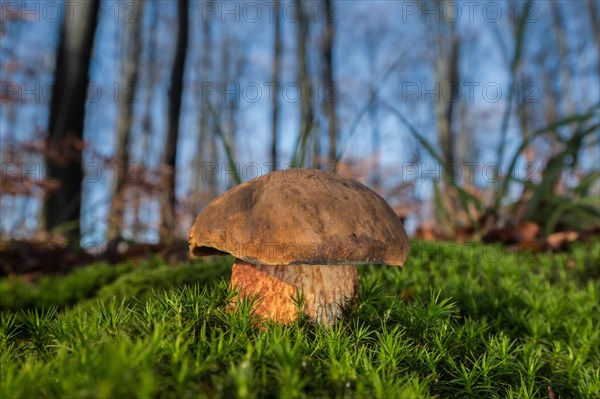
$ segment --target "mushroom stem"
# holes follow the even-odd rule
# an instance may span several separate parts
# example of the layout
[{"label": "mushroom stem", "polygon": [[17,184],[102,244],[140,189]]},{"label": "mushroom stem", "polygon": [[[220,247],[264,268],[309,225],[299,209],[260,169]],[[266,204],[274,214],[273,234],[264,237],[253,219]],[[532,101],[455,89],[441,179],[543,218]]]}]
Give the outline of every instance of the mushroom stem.
[{"label": "mushroom stem", "polygon": [[258,301],[254,312],[261,317],[280,322],[290,322],[296,319],[298,311],[298,307],[295,301],[297,291],[303,294],[303,310],[311,319],[325,324],[332,325],[341,318],[343,309],[357,294],[357,269],[355,265],[292,265],[272,266],[260,264],[253,264],[237,259],[232,268],[231,286],[237,288],[241,295],[258,295]]}]

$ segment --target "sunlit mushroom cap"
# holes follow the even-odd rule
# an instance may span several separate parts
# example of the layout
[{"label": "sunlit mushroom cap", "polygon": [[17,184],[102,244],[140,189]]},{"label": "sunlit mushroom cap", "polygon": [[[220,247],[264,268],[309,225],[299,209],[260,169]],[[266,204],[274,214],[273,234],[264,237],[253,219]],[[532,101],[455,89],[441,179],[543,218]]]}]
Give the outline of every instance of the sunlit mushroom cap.
[{"label": "sunlit mushroom cap", "polygon": [[408,256],[409,241],[401,221],[381,196],[357,181],[330,172],[311,169],[289,169],[271,173],[240,184],[212,201],[197,217],[190,233],[190,253],[200,256],[228,253],[247,262],[269,265],[308,264],[360,264],[365,263],[402,265]]}]

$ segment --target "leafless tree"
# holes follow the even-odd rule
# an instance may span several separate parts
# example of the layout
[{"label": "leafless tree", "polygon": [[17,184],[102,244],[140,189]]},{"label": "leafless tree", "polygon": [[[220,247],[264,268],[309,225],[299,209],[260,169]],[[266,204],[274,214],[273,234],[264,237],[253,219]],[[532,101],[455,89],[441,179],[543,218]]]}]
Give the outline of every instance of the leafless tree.
[{"label": "leafless tree", "polygon": [[188,35],[189,5],[188,0],[178,0],[178,9],[177,40],[173,65],[171,75],[171,83],[169,91],[168,121],[163,163],[166,176],[166,186],[163,194],[161,226],[160,234],[163,239],[168,239],[173,235],[176,222],[176,195],[175,190],[177,149],[179,138],[179,122],[182,100],[185,63],[187,51]]},{"label": "leafless tree", "polygon": [[202,21],[202,50],[200,58],[200,67],[198,72],[199,80],[199,90],[200,106],[198,118],[199,132],[197,143],[197,155],[194,160],[194,172],[193,192],[194,198],[202,198],[211,199],[217,196],[217,180],[214,173],[208,173],[204,174],[204,167],[216,167],[217,153],[217,142],[214,133],[214,116],[210,111],[212,99],[204,93],[205,84],[213,84],[216,82],[208,82],[213,75],[213,61],[212,60],[213,52],[213,44],[214,40],[212,32],[212,20],[210,16],[203,16]]},{"label": "leafless tree", "polygon": [[275,1],[274,8],[274,36],[273,59],[272,82],[275,88],[273,95],[272,119],[271,124],[271,162],[275,170],[277,163],[278,131],[279,119],[279,93],[280,69],[282,50],[282,38],[280,8],[280,3]]},{"label": "leafless tree", "polygon": [[365,49],[369,75],[368,88],[369,94],[372,99],[371,105],[368,109],[367,114],[369,124],[371,131],[371,137],[372,165],[370,173],[370,185],[377,191],[381,189],[381,170],[380,166],[381,150],[381,133],[380,124],[378,82],[377,63],[377,59],[379,52],[379,42],[384,33],[381,26],[368,25],[365,35]]},{"label": "leafless tree", "polygon": [[301,96],[299,103],[300,105],[299,114],[300,118],[299,123],[299,138],[295,153],[296,159],[293,161],[299,165],[304,165],[307,146],[309,140],[313,129],[314,116],[314,112],[312,104],[312,99],[308,53],[310,18],[309,13],[305,8],[301,0],[294,0],[296,5],[296,10],[299,10],[295,23],[296,27],[296,60],[297,70],[296,74]]},{"label": "leafless tree", "polygon": [[[454,145],[456,138],[456,134],[453,126],[455,114],[455,106],[460,83],[459,70],[459,60],[460,42],[456,30],[456,21],[448,21],[445,17],[443,21],[438,25],[436,41],[438,51],[438,55],[435,65],[436,82],[440,83],[440,88],[443,92],[436,100],[436,110],[438,125],[438,135],[440,144],[442,148],[443,159],[446,165],[452,165],[456,163],[455,149]],[[449,178],[453,178],[454,168],[448,167]],[[449,96],[445,94],[449,88]]]},{"label": "leafless tree", "polygon": [[65,18],[59,45],[48,128],[49,132],[47,143],[47,176],[58,183],[56,190],[48,194],[44,206],[45,230],[50,231],[60,226],[65,230],[65,236],[70,242],[78,243],[80,238],[80,228],[79,224],[82,196],[82,158],[84,131],[85,104],[89,79],[89,67],[94,41],[99,5],[99,0],[84,0],[80,1],[68,1],[67,5],[72,12],[72,18]]},{"label": "leafless tree", "polygon": [[588,0],[588,6],[590,19],[593,35],[595,42],[597,51],[597,55],[600,63],[600,22],[597,10],[598,3],[594,0]]},{"label": "leafless tree", "polygon": [[322,55],[324,67],[323,73],[323,77],[325,93],[324,104],[328,122],[328,135],[329,139],[328,158],[328,162],[335,162],[337,154],[337,131],[338,127],[336,111],[336,106],[337,96],[335,88],[334,71],[334,64],[333,57],[335,42],[335,33],[333,0],[323,0],[325,11],[325,27],[322,45]]},{"label": "leafless tree", "polygon": [[129,150],[133,125],[133,111],[138,84],[141,48],[142,25],[140,20],[142,16],[142,9],[144,5],[144,0],[133,0],[133,13],[130,21],[124,22],[124,26],[121,32],[121,47],[122,55],[119,88],[120,97],[116,128],[115,160],[115,184],[113,198],[111,202],[108,225],[108,241],[114,240],[120,237],[124,222],[123,217],[126,201],[125,189],[128,178],[128,169],[130,161]]},{"label": "leafless tree", "polygon": [[[143,35],[144,42],[141,47],[145,50],[143,55],[144,59],[144,68],[138,73],[142,72],[140,78],[144,82],[140,85],[143,95],[141,108],[142,114],[140,123],[141,131],[141,136],[134,147],[130,147],[129,151],[133,152],[133,148],[139,149],[137,153],[143,155],[135,166],[136,177],[141,179],[127,189],[132,192],[131,199],[132,223],[131,228],[133,237],[139,240],[148,227],[143,208],[149,202],[157,196],[147,190],[142,189],[140,183],[146,180],[148,168],[151,158],[145,155],[150,153],[151,143],[154,132],[153,118],[154,114],[152,105],[155,97],[157,83],[160,78],[160,55],[159,44],[160,30],[156,29]],[[160,20],[162,3],[146,1],[144,7],[144,13],[147,17],[147,26],[157,26]]]}]

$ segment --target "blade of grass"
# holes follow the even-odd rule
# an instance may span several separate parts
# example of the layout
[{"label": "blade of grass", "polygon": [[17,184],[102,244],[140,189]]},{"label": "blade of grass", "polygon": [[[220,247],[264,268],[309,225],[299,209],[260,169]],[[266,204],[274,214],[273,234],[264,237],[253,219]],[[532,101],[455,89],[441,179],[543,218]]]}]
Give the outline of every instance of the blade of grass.
[{"label": "blade of grass", "polygon": [[372,106],[381,88],[394,71],[400,64],[404,57],[399,57],[396,61],[391,64],[384,73],[380,82],[371,93],[367,101],[364,105],[359,111],[354,119],[350,125],[347,137],[344,143],[341,147],[341,151],[336,155],[336,164],[340,161],[347,147],[349,142],[355,133],[361,120],[366,114]]},{"label": "blade of grass", "polygon": [[516,78],[517,70],[520,64],[525,34],[528,20],[530,16],[530,11],[533,5],[533,0],[527,0],[517,22],[517,28],[515,36],[515,44],[513,56],[510,67],[510,77],[509,94],[506,98],[506,102],[500,130],[500,144],[498,150],[497,161],[498,165],[502,165],[503,163],[508,128],[512,111],[512,107],[514,100],[514,91],[513,89]]},{"label": "blade of grass", "polygon": [[[383,101],[383,106],[389,110],[394,115],[408,128],[409,132],[427,151],[443,168],[445,166],[442,158],[433,147],[433,145],[427,141],[410,122],[406,119],[402,113],[389,103]],[[458,192],[460,202],[472,225],[477,226],[476,218],[472,215],[469,203],[474,204],[477,210],[481,212],[483,208],[483,204],[481,200],[468,192],[464,188],[459,185],[455,179],[449,179],[448,183]]]},{"label": "blade of grass", "polygon": [[499,214],[502,200],[506,197],[511,180],[509,176],[513,176],[520,156],[523,152],[531,143],[534,139],[542,135],[573,123],[582,123],[592,118],[600,108],[600,104],[597,104],[584,114],[570,116],[559,120],[541,128],[536,130],[524,140],[521,144],[515,151],[508,165],[507,172],[499,188],[496,192],[494,197],[493,210],[496,214]]},{"label": "blade of grass", "polygon": [[236,185],[241,184],[242,180],[237,167],[237,163],[235,160],[235,156],[232,148],[228,140],[221,127],[219,115],[218,114],[210,102],[206,102],[210,113],[212,114],[216,121],[215,126],[215,132],[220,139],[223,145],[228,164],[230,168],[233,172],[234,181]]}]

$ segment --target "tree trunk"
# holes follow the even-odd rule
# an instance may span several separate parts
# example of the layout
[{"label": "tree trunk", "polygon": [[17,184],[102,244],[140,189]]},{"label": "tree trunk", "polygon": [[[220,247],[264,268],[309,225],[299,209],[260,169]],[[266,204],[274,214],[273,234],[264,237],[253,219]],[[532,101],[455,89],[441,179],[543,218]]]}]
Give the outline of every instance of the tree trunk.
[{"label": "tree trunk", "polygon": [[567,43],[567,33],[566,24],[564,20],[564,14],[560,8],[560,4],[556,2],[550,2],[550,6],[552,15],[552,26],[556,39],[558,54],[558,59],[556,65],[560,79],[555,79],[556,95],[555,99],[559,99],[564,103],[567,114],[572,116],[576,111],[576,105],[572,95],[572,68],[570,62],[571,59]]},{"label": "tree trunk", "polygon": [[295,166],[299,167],[304,166],[306,151],[307,153],[307,145],[312,129],[313,117],[311,85],[310,86],[307,46],[309,39],[309,18],[301,0],[295,0],[296,9],[300,11],[296,25],[297,29],[297,79],[300,89],[300,111],[298,148],[296,150]]},{"label": "tree trunk", "polygon": [[379,103],[376,92],[376,88],[372,86],[374,81],[370,81],[370,95],[374,98],[373,105],[369,108],[368,113],[369,123],[371,127],[372,131],[371,143],[372,147],[372,161],[370,185],[376,192],[381,192],[381,169],[380,165],[381,161],[381,132],[379,122]]},{"label": "tree trunk", "polygon": [[[435,190],[436,208],[436,217],[444,233],[448,236],[454,236],[456,226],[460,224],[467,224],[466,215],[456,211],[459,207],[456,190],[450,183],[455,180],[456,156],[456,143],[455,124],[456,104],[460,82],[459,73],[459,56],[460,44],[456,29],[456,21],[460,18],[452,18],[444,12],[441,18],[437,23],[433,18],[427,17],[430,22],[428,28],[431,33],[432,44],[434,49],[432,62],[434,71],[433,81],[436,86],[436,96],[434,100],[434,105],[439,147],[441,151],[442,165],[439,165],[442,178],[441,183]],[[454,3],[453,0],[443,0],[435,7]],[[431,9],[433,0],[425,8]]]},{"label": "tree trunk", "polygon": [[[141,160],[140,158],[137,172],[141,179],[145,179],[145,175],[147,168],[147,157],[143,155],[151,153],[151,140],[154,133],[153,118],[154,114],[152,106],[156,88],[155,82],[159,81],[159,68],[157,60],[159,56],[157,51],[159,34],[156,30],[148,33],[144,36],[145,40],[142,46],[147,49],[146,63],[144,67],[145,75],[145,86],[143,104],[143,114],[141,120],[141,138],[138,143],[134,146],[138,154],[143,154]],[[147,219],[143,216],[144,212],[143,206],[148,202],[160,201],[159,195],[150,195],[139,185],[134,185],[129,190],[135,190],[131,206],[133,214],[133,219],[131,228],[134,240],[143,240],[143,234],[148,230]],[[144,11],[148,16],[148,26],[156,26],[160,17],[161,7],[162,3],[149,1],[145,2]],[[135,149],[129,148],[133,153]]]},{"label": "tree trunk", "polygon": [[99,0],[82,0],[78,1],[68,1],[67,5],[72,12],[72,18],[65,18],[59,46],[49,118],[49,134],[47,144],[47,176],[58,183],[57,189],[49,193],[44,204],[44,227],[48,232],[62,225],[65,230],[65,236],[70,243],[78,243],[80,239],[80,227],[79,223],[82,197],[82,156],[84,133],[85,107],[89,79],[88,72],[94,41],[99,5]]},{"label": "tree trunk", "polygon": [[202,190],[206,189],[206,199],[210,200],[217,196],[216,157],[217,150],[216,145],[216,139],[213,133],[212,125],[214,122],[214,118],[210,111],[210,97],[204,94],[204,83],[208,83],[211,79],[213,69],[211,57],[213,53],[213,41],[211,33],[211,19],[208,17],[202,19],[202,33],[203,37],[201,61],[201,67],[199,72],[201,93],[200,91],[199,134],[197,144],[197,155],[194,161],[195,165],[194,198],[202,198]]},{"label": "tree trunk", "polygon": [[176,200],[175,191],[177,147],[179,135],[179,122],[183,92],[184,73],[188,39],[188,19],[189,9],[188,0],[178,0],[178,26],[177,41],[171,77],[171,85],[169,90],[169,94],[167,135],[165,147],[163,163],[166,176],[166,185],[162,205],[163,208],[160,234],[162,239],[167,239],[171,237],[174,232],[176,221]]},{"label": "tree trunk", "polygon": [[124,30],[121,32],[123,55],[121,67],[121,77],[118,92],[124,94],[118,98],[119,110],[116,129],[115,159],[115,187],[109,215],[108,236],[108,241],[119,239],[124,223],[124,211],[126,203],[125,189],[128,177],[129,153],[130,140],[133,123],[133,111],[138,80],[138,74],[141,49],[141,37],[142,33],[140,20],[145,1],[134,0],[132,21],[125,24]]},{"label": "tree trunk", "polygon": [[282,49],[281,36],[280,2],[274,2],[274,46],[272,83],[274,84],[272,116],[272,130],[271,153],[271,161],[273,170],[277,170],[277,156],[278,134],[279,106],[279,89],[280,71],[281,53]]},{"label": "tree trunk", "polygon": [[590,19],[591,19],[592,31],[596,46],[597,52],[597,56],[600,64],[600,28],[598,23],[599,17],[598,19],[598,14],[596,9],[596,5],[594,0],[588,0],[588,4]]},{"label": "tree trunk", "polygon": [[367,111],[368,120],[371,128],[372,164],[370,175],[369,184],[375,191],[380,192],[381,188],[381,170],[380,166],[381,156],[381,134],[379,120],[379,102],[376,84],[376,66],[378,51],[378,43],[381,33],[374,31],[368,31],[366,35],[367,44],[366,48],[367,60],[369,72],[369,95],[372,100],[371,105]]},{"label": "tree trunk", "polygon": [[329,152],[328,160],[331,164],[337,160],[337,121],[336,110],[337,92],[335,89],[333,55],[335,39],[333,8],[332,0],[324,0],[325,10],[325,31],[322,50],[323,51],[325,95],[324,103],[328,120]]},{"label": "tree trunk", "polygon": [[442,152],[444,164],[442,167],[447,167],[446,176],[450,179],[454,179],[454,164],[456,163],[455,148],[455,135],[453,127],[455,102],[458,95],[459,83],[459,70],[458,66],[459,58],[459,41],[457,36],[454,22],[446,22],[449,32],[449,38],[446,39],[444,29],[439,33],[438,42],[440,47],[435,69],[436,75],[436,81],[439,85],[440,92],[436,100],[436,110],[438,125],[438,137]]}]

